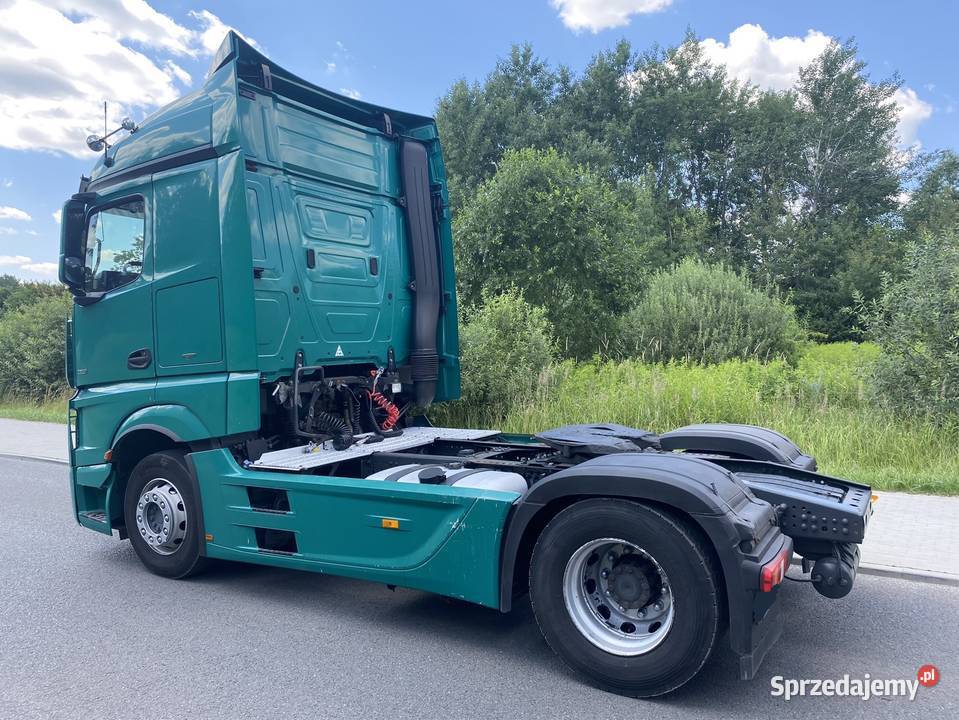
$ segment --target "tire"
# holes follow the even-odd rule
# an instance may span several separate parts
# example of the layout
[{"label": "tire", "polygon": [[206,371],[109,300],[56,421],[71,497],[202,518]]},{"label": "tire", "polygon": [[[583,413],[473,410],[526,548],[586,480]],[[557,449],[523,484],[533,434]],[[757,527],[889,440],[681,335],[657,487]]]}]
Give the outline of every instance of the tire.
[{"label": "tire", "polygon": [[681,521],[651,507],[632,501],[605,498],[581,501],[560,512],[543,530],[534,548],[530,569],[530,596],[536,620],[547,643],[566,664],[603,690],[632,697],[650,697],[672,692],[695,676],[709,657],[723,624],[723,595],[721,574],[711,553],[695,533]]},{"label": "tire", "polygon": [[135,466],[129,477],[124,498],[124,518],[132,546],[143,565],[153,573],[165,577],[178,579],[197,574],[205,568],[208,560],[200,555],[201,510],[193,479],[182,452],[172,450],[150,454]]}]

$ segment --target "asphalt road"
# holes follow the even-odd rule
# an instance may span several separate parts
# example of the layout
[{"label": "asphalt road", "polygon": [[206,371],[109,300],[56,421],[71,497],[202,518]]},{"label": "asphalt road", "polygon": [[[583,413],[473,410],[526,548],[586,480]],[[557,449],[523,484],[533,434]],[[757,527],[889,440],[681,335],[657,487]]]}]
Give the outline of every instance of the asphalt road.
[{"label": "asphalt road", "polygon": [[[0,475],[0,718],[229,718],[254,717],[509,718],[756,718],[871,717],[959,717],[959,592],[954,588],[862,576],[850,598],[829,602],[804,585],[790,584],[783,593],[790,624],[753,682],[739,682],[732,652],[721,646],[697,678],[675,694],[653,701],[630,700],[595,690],[568,671],[542,641],[527,602],[509,615],[417,592],[308,573],[223,563],[199,578],[177,582],[154,577],[142,568],[128,544],[81,528],[72,520],[66,468],[45,462],[1,458]],[[920,688],[916,700],[800,697],[787,701],[770,695],[770,678],[838,678],[844,675],[911,679],[921,664],[936,663],[943,675],[937,687]]]}]

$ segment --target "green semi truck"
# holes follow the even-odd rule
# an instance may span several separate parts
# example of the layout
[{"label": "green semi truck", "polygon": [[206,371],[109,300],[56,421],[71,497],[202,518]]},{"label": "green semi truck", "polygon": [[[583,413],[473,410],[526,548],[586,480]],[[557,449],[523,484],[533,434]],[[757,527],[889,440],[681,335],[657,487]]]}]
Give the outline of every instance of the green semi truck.
[{"label": "green semi truck", "polygon": [[795,552],[814,587],[830,598],[844,597],[852,587],[871,506],[871,488],[817,473],[815,461],[773,430],[720,424],[690,426],[660,435],[613,424],[570,425],[529,436],[430,425],[424,409],[459,396],[457,314],[450,214],[442,153],[434,120],[337,95],[290,74],[230,32],[201,88],[157,112],[114,143],[114,133],[88,140],[103,156],[63,209],[59,277],[75,297],[67,335],[67,375],[76,392],[69,404],[71,477],[75,515],[81,526],[128,540],[147,569],[170,578],[190,577],[212,560],[231,560],[347,576],[438,593],[507,612],[527,593],[546,641],[566,663],[602,688],[635,697],[665,694],[694,677],[724,634],[740,660],[740,676],[751,678],[784,625],[778,594]]}]

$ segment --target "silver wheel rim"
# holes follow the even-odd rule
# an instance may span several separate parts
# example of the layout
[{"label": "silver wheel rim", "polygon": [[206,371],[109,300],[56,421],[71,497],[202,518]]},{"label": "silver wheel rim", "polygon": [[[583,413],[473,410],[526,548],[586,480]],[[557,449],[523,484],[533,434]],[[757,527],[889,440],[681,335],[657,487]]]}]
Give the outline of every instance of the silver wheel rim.
[{"label": "silver wheel rim", "polygon": [[177,551],[185,539],[188,526],[188,517],[183,499],[177,487],[170,481],[164,478],[155,478],[146,484],[137,503],[136,518],[137,530],[148,547],[159,555],[169,555]]},{"label": "silver wheel rim", "polygon": [[669,632],[674,618],[674,607],[667,576],[657,561],[648,553],[633,543],[618,538],[601,538],[586,543],[572,554],[564,571],[563,592],[565,606],[575,626],[588,641],[605,652],[620,656],[636,656],[646,654],[661,644]]}]

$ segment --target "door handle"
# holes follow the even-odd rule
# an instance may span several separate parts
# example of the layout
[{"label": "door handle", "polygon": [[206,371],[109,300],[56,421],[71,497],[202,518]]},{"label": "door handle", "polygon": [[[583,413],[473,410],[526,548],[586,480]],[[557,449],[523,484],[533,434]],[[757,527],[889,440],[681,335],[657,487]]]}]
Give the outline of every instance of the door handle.
[{"label": "door handle", "polygon": [[128,369],[134,370],[145,369],[149,367],[152,361],[152,354],[150,350],[145,348],[131,352],[128,356],[128,360],[127,365]]}]

